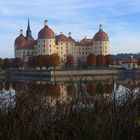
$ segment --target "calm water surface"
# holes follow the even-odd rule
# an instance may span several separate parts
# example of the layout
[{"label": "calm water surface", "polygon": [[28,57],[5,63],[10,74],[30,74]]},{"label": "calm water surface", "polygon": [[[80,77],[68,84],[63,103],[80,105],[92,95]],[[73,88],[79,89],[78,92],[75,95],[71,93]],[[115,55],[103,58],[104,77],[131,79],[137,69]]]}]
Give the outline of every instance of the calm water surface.
[{"label": "calm water surface", "polygon": [[33,81],[29,80],[31,81],[25,80],[27,81],[22,80],[22,81],[19,79],[15,81],[11,80],[8,80],[4,79],[0,81],[0,95],[1,99],[6,97],[6,102],[10,100],[12,96],[18,95],[26,93],[36,94],[40,97],[45,97],[46,100],[50,100],[54,102],[56,102],[56,100],[58,100],[62,102],[68,102],[74,98],[76,97],[80,98],[87,97],[85,98],[90,98],[98,96],[110,96],[114,93],[116,93],[117,97],[123,96],[126,92],[130,91],[135,93],[139,91],[140,89],[140,78],[132,77],[127,77],[125,78],[123,77],[115,79],[112,77],[111,79],[105,78],[107,79],[102,80],[102,78],[97,80],[98,79],[93,79],[92,81],[82,80],[63,82],[58,82],[38,81],[40,80]]}]

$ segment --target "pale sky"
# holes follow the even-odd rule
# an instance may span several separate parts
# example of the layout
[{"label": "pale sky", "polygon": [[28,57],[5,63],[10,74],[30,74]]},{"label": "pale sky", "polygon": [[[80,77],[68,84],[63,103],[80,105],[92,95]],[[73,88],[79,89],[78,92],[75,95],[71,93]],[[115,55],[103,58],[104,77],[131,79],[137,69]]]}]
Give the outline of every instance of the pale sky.
[{"label": "pale sky", "polygon": [[19,30],[22,28],[25,34],[27,26],[27,20],[30,16],[31,27],[32,33],[35,39],[37,39],[37,35],[39,31],[44,25],[44,20],[47,19],[49,26],[53,29],[56,34],[62,32],[68,36],[68,32],[71,32],[74,39],[79,40],[83,39],[86,35],[89,38],[93,38],[94,34],[98,31],[98,25],[102,23],[104,27],[104,31],[108,33],[110,40],[110,54],[125,53],[136,53],[140,52],[140,26],[139,28],[140,22],[140,0],[49,0],[22,0],[24,1],[18,0],[0,0],[0,57],[4,58],[7,57],[14,57],[14,42],[15,38],[19,35]]}]

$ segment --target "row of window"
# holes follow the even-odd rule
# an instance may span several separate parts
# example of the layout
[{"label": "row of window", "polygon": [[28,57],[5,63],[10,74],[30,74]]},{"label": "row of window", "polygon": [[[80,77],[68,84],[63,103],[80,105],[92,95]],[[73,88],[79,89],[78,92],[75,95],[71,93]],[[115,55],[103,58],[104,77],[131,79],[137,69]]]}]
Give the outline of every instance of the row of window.
[{"label": "row of window", "polygon": [[[95,54],[103,54],[103,51],[101,49],[99,52],[95,51]],[[107,54],[109,52],[105,51],[104,54]]]},{"label": "row of window", "polygon": [[[100,49],[104,48],[104,46],[100,46]],[[95,49],[98,49],[97,45],[96,47],[95,45]],[[105,46],[105,50],[106,49],[109,47]]]},{"label": "row of window", "polygon": [[23,51],[23,55],[33,55],[33,51]]},{"label": "row of window", "polygon": [[79,50],[91,50],[93,48],[89,48],[85,47],[86,48],[79,48]]},{"label": "row of window", "polygon": [[[66,45],[67,48],[69,44],[70,43],[62,43],[62,42],[58,45]],[[72,43],[69,45],[74,46],[74,44]]]},{"label": "row of window", "polygon": [[78,55],[87,55],[92,52],[82,52],[78,51],[80,52],[73,52],[73,54]]},{"label": "row of window", "polygon": [[[37,41],[39,42],[37,43],[43,43],[41,42],[45,43],[46,43],[46,42],[45,38],[44,40],[42,39]],[[50,39],[49,42],[50,43],[54,42],[55,41]]]},{"label": "row of window", "polygon": [[103,43],[107,44],[107,42],[95,42],[96,46],[98,44],[105,44]]}]

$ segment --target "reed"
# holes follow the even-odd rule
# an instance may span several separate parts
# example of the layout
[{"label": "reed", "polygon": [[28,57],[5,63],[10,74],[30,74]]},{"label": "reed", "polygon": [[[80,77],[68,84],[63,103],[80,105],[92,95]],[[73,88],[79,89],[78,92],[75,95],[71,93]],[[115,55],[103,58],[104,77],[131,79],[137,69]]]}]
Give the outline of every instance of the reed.
[{"label": "reed", "polygon": [[[87,94],[84,90],[82,83],[78,83],[80,84],[78,89],[73,86],[73,91],[70,96],[71,96],[71,100],[68,100],[68,102],[61,102],[57,97],[49,98],[50,94],[45,95],[49,90],[43,91],[45,90],[37,89],[41,86],[36,87],[32,83],[28,88],[25,84],[22,89],[17,92],[16,95],[11,96],[7,103],[2,96],[0,96],[0,139],[5,140],[126,140],[138,140],[140,137],[140,109],[139,111],[140,103],[140,93],[138,90],[136,95],[133,90],[126,90],[124,96],[120,98],[116,97],[116,93],[114,90],[112,94],[113,95],[105,96],[103,94],[99,94],[92,96]],[[55,100],[55,102],[52,106],[51,102]],[[3,91],[1,91],[1,95]]]}]

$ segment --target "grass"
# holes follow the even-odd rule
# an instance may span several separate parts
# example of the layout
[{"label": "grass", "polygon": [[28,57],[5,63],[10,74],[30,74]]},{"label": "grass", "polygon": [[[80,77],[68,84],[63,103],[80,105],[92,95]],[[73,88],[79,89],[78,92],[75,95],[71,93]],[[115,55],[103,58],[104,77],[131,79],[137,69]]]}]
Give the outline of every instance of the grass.
[{"label": "grass", "polygon": [[[53,99],[49,98],[51,91],[45,88],[47,86],[41,84],[38,86],[35,84],[30,84],[30,86],[24,85],[20,87],[18,83],[17,92],[15,96],[9,96],[12,98],[7,105],[3,105],[4,101],[0,97],[0,139],[3,140],[139,140],[140,136],[140,117],[140,91],[137,91],[136,95],[133,90],[126,90],[124,96],[125,100],[115,98],[117,97],[115,92],[108,96],[104,96],[103,94],[98,94],[93,96],[86,93],[81,83],[80,83],[79,88],[76,88],[73,83],[71,83],[73,87],[71,91],[70,98],[67,102],[61,102],[58,98],[60,91],[58,87],[56,91],[52,91],[56,93],[53,97]],[[51,105],[50,102],[55,100],[55,105]],[[13,100],[14,100],[16,104],[13,104]],[[55,88],[54,84],[52,88]]]}]

